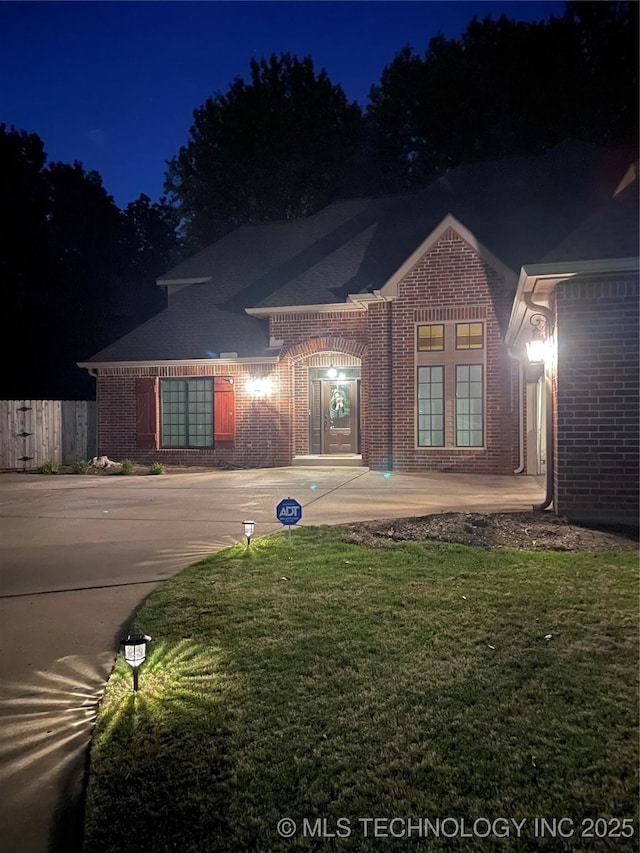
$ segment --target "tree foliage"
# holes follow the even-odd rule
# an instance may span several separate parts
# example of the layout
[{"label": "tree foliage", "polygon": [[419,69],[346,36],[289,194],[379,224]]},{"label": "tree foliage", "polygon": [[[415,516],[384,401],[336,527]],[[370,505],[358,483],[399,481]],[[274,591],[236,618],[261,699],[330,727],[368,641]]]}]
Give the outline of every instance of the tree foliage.
[{"label": "tree foliage", "polygon": [[449,39],[441,34],[431,39],[423,57],[407,45],[382,72],[380,83],[371,89],[366,117],[368,140],[372,150],[381,189],[395,189],[419,185],[465,160],[538,152],[571,136],[598,143],[637,140],[638,3],[569,3],[564,17],[537,23],[514,22],[505,17],[473,19],[459,39]]},{"label": "tree foliage", "polygon": [[200,248],[240,223],[308,216],[340,195],[391,192],[422,185],[463,161],[539,152],[570,137],[601,143],[638,141],[638,2],[568,2],[564,16],[534,23],[516,22],[505,17],[472,19],[460,38],[432,37],[423,55],[407,44],[383,70],[379,84],[372,86],[364,119],[357,104],[349,104],[340,86],[332,84],[325,71],[315,74],[310,57],[300,60],[288,54],[250,62],[249,81],[237,77],[226,94],[218,92],[195,111],[188,142],[169,163],[165,186],[182,217],[190,248]]},{"label": "tree foliage", "polygon": [[195,246],[205,245],[222,232],[241,223],[309,216],[332,199],[332,192],[343,177],[361,141],[363,115],[357,104],[348,102],[341,87],[333,84],[324,70],[316,74],[311,57],[301,59],[285,54],[251,61],[249,82],[237,77],[226,94],[218,92],[195,111],[189,141],[169,163],[165,188],[176,203],[184,221],[189,242]]},{"label": "tree foliage", "polygon": [[143,195],[121,212],[105,189],[97,171],[86,171],[81,164],[48,163],[43,142],[37,135],[0,125],[0,207],[3,230],[0,269],[5,290],[5,314],[18,333],[3,336],[5,364],[13,365],[4,380],[3,396],[18,398],[92,396],[93,380],[75,366],[161,309],[165,303],[154,279],[175,262],[177,247],[175,210],[164,201],[153,204]]}]

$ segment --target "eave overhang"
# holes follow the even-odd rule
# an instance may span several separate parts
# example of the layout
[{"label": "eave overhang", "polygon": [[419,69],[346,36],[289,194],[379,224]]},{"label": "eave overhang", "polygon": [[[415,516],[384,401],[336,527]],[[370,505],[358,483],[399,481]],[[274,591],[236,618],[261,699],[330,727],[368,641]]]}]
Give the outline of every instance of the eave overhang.
[{"label": "eave overhang", "polygon": [[210,282],[212,280],[212,276],[203,276],[201,277],[182,278],[178,279],[160,278],[156,279],[156,284],[159,286],[168,286],[183,285],[185,286],[193,284],[202,284]]},{"label": "eave overhang", "polygon": [[587,261],[551,263],[532,265],[521,268],[518,284],[505,339],[508,349],[516,355],[524,350],[524,346],[531,333],[530,319],[535,312],[526,302],[547,310],[551,307],[554,290],[558,283],[578,277],[594,277],[619,273],[628,273],[637,272],[640,267],[639,258],[602,259]]},{"label": "eave overhang", "polygon": [[365,311],[372,302],[389,301],[387,297],[381,295],[379,290],[372,293],[364,293],[348,295],[346,302],[278,306],[245,308],[246,313],[255,317],[268,317],[277,314],[286,314],[317,313],[321,314],[326,313]]},{"label": "eave overhang", "polygon": [[279,362],[279,356],[256,356],[252,357],[230,358],[221,358],[158,360],[87,362],[81,362],[75,363],[78,367],[86,369],[123,368],[142,368],[172,366],[217,365],[252,364],[271,364]]}]

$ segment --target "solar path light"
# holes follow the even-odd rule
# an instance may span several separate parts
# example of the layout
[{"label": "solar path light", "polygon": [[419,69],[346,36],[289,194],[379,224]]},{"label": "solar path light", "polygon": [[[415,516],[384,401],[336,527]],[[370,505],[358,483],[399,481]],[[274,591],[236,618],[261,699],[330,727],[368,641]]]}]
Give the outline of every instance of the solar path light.
[{"label": "solar path light", "polygon": [[138,691],[138,671],[140,666],[146,658],[146,644],[152,640],[148,635],[128,635],[126,639],[121,640],[121,644],[124,649],[124,656],[127,663],[131,666],[133,673],[133,687],[134,691]]},{"label": "solar path light", "polygon": [[244,534],[247,539],[247,547],[250,547],[252,537],[254,533],[255,529],[255,522],[252,520],[243,520]]}]

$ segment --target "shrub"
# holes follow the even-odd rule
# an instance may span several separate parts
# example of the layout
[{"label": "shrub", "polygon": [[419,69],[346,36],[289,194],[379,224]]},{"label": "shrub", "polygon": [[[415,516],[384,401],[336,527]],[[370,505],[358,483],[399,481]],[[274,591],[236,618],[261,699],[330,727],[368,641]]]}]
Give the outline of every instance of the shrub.
[{"label": "shrub", "polygon": [[165,466],[158,462],[154,462],[149,466],[148,473],[151,475],[157,475],[165,473]]},{"label": "shrub", "polygon": [[91,462],[86,460],[75,462],[71,469],[71,473],[76,474],[86,474],[90,471],[91,467]]},{"label": "shrub", "polygon": [[38,472],[42,474],[57,474],[59,469],[56,462],[51,460],[47,460],[38,468]]},{"label": "shrub", "polygon": [[135,462],[130,459],[123,459],[120,463],[120,473],[123,475],[128,475],[133,473],[135,466]]}]

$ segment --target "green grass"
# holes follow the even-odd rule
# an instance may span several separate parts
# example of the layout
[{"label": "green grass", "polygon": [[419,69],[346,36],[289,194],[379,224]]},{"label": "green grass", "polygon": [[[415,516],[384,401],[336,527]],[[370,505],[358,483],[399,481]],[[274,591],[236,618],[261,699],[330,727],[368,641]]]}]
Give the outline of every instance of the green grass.
[{"label": "green grass", "polygon": [[[130,673],[121,658],[106,691],[93,739],[86,819],[86,853],[162,851],[396,850],[407,846],[432,850],[514,850],[514,838],[431,839],[364,838],[359,818],[527,818],[517,850],[636,850],[637,846],[638,689],[637,558],[632,554],[525,552],[383,541],[377,549],[354,545],[343,530],[326,527],[295,530],[291,546],[282,534],[220,552],[168,581],[149,598],[137,618],[136,627],[155,638],[140,674],[140,692],[132,694]],[[635,838],[604,841],[580,839],[583,818],[634,818]],[[566,840],[534,838],[535,817],[573,819],[577,834]],[[327,818],[326,831],[350,826],[349,838],[302,838],[302,820]],[[296,819],[300,830],[293,839],[280,840],[275,825],[283,817]]]}]

